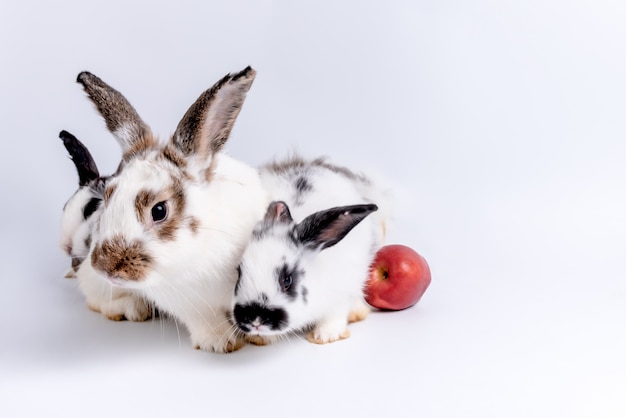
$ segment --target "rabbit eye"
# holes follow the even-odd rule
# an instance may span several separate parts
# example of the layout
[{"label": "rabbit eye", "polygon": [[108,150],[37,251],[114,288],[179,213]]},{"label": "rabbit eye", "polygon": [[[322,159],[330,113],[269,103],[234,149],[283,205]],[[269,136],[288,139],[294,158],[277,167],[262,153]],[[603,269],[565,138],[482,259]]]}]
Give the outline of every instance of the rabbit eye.
[{"label": "rabbit eye", "polygon": [[154,222],[161,222],[166,219],[167,215],[167,211],[166,202],[160,202],[153,206],[151,210],[151,215]]},{"label": "rabbit eye", "polygon": [[293,280],[291,275],[287,275],[283,278],[282,283],[282,288],[284,292],[288,291],[291,287],[293,283]]},{"label": "rabbit eye", "polygon": [[276,271],[277,275],[277,282],[279,290],[287,296],[289,300],[294,300],[298,294],[297,289],[301,273],[298,269],[297,265],[290,267],[286,264],[285,264]]}]

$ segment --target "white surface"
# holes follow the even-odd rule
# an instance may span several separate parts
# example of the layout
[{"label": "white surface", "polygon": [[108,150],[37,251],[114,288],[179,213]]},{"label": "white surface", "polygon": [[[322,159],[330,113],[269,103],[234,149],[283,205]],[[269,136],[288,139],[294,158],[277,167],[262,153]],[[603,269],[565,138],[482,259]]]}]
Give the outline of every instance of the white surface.
[{"label": "white surface", "polygon": [[[0,16],[0,74],[3,145],[0,168],[2,178],[0,292],[0,416],[177,416],[255,416],[568,417],[626,417],[626,196],[626,6],[616,1],[539,1],[349,2],[135,2],[4,2]],[[65,128],[87,143],[104,174],[113,170],[120,156],[117,146],[74,78],[82,70],[90,70],[124,93],[154,130],[167,137],[194,98],[224,74],[251,65],[259,72],[228,145],[229,153],[253,165],[296,148],[308,155],[328,154],[336,162],[381,172],[399,189],[398,210],[390,241],[408,244],[427,257],[433,273],[433,283],[417,307],[398,313],[377,313],[353,327],[351,339],[323,347],[297,340],[269,347],[247,347],[229,356],[193,351],[186,332],[169,322],[115,323],[87,310],[74,282],[61,277],[69,262],[57,247],[61,206],[75,188],[76,174],[56,134]]]}]

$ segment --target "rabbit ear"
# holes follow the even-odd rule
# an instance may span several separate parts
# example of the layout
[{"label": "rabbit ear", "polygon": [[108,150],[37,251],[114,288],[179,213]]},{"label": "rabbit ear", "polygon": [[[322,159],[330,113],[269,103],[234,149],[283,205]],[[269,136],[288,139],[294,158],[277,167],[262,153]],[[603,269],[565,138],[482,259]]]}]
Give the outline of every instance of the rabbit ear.
[{"label": "rabbit ear", "polygon": [[210,88],[204,92],[188,110],[180,122],[173,136],[173,144],[185,155],[197,155],[203,158],[207,158],[220,150],[228,138],[237,117],[242,107],[246,94],[250,88],[255,77],[256,73],[250,66],[238,73],[227,75]]},{"label": "rabbit ear", "polygon": [[77,78],[77,82],[81,84],[90,99],[95,105],[99,112],[103,117],[109,130],[114,136],[124,151],[125,152],[136,146],[137,143],[151,137],[151,130],[143,121],[139,116],[134,108],[122,94],[91,73],[85,71],[80,73]]},{"label": "rabbit ear", "polygon": [[273,224],[277,222],[288,223],[294,222],[293,220],[288,207],[286,203],[281,201],[275,201],[270,203],[266,212],[264,219],[264,223],[269,224]]},{"label": "rabbit ear", "polygon": [[362,204],[349,206],[337,207],[315,213],[305,218],[301,223],[296,226],[296,235],[299,241],[309,249],[320,250],[331,247],[339,242],[359,223],[368,215],[379,208],[374,204]]},{"label": "rabbit ear", "polygon": [[85,186],[91,181],[99,178],[99,172],[95,162],[87,148],[73,135],[64,130],[59,133],[59,137],[63,140],[64,145],[76,167],[79,178],[79,186]]}]

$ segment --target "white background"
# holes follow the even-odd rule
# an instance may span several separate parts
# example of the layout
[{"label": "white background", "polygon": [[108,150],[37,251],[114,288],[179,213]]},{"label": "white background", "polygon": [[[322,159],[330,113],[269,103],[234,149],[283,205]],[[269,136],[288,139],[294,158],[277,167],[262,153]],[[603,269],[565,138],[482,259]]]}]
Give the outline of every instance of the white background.
[{"label": "white background", "polygon": [[[168,2],[164,1],[4,1],[0,4],[1,218],[0,307],[0,417],[43,416],[217,416],[538,417],[625,417],[626,413],[626,9],[622,2],[593,0],[345,2],[333,1]],[[232,355],[217,355],[193,350],[185,330],[168,321],[114,323],[87,309],[74,281],[61,277],[69,262],[58,246],[60,212],[65,201],[76,188],[76,174],[57,135],[66,128],[89,146],[103,173],[112,172],[120,157],[119,149],[75,79],[80,70],[90,70],[122,92],[157,133],[166,139],[195,98],[223,75],[251,65],[259,72],[228,144],[228,152],[253,166],[296,149],[306,155],[329,155],[334,162],[382,174],[397,188],[397,210],[389,241],[412,246],[429,261],[434,279],[419,305],[398,313],[374,313],[367,321],[353,325],[351,339],[320,347],[298,340],[267,347],[247,347]]]}]

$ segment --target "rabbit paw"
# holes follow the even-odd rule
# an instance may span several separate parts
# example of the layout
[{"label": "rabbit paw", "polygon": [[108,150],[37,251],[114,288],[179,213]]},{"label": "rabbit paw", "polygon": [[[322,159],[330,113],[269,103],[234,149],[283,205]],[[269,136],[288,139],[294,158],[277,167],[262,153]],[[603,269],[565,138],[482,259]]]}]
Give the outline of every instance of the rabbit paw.
[{"label": "rabbit paw", "polygon": [[152,317],[152,308],[145,300],[135,295],[128,294],[113,295],[108,301],[89,299],[87,301],[87,306],[93,311],[101,313],[107,318],[114,321],[128,320],[136,322],[144,321]]},{"label": "rabbit paw", "polygon": [[201,338],[192,338],[195,349],[211,352],[222,353],[230,353],[239,350],[245,344],[244,340],[234,336],[226,340],[225,335],[217,335],[210,333],[211,334],[206,334]]},{"label": "rabbit paw", "polygon": [[245,341],[251,344],[258,346],[263,346],[271,344],[273,341],[269,338],[263,337],[259,335],[245,335],[244,340],[245,338]]},{"label": "rabbit paw", "polygon": [[343,327],[345,328],[338,330],[334,328],[318,326],[307,334],[307,340],[312,343],[319,344],[323,344],[330,343],[348,338],[350,336],[350,332],[348,328]]},{"label": "rabbit paw", "polygon": [[351,311],[348,316],[348,322],[351,323],[358,322],[366,319],[371,310],[369,306],[364,303],[366,302],[360,301]]}]

